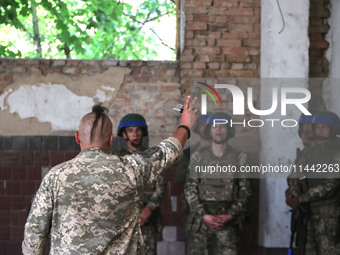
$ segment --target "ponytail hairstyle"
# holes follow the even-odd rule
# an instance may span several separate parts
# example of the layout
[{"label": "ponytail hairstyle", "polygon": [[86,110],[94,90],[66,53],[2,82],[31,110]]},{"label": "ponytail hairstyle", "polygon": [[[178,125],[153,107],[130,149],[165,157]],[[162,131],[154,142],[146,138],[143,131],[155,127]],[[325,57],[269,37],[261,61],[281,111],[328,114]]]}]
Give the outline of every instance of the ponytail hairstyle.
[{"label": "ponytail hairstyle", "polygon": [[102,134],[105,120],[106,112],[107,114],[108,110],[106,107],[101,106],[101,103],[97,104],[92,107],[92,113],[96,114],[95,115],[95,119],[93,123],[93,125],[91,130],[90,139],[92,141],[95,134],[95,131],[97,127],[99,120],[102,119],[101,130],[100,129],[100,134]]}]

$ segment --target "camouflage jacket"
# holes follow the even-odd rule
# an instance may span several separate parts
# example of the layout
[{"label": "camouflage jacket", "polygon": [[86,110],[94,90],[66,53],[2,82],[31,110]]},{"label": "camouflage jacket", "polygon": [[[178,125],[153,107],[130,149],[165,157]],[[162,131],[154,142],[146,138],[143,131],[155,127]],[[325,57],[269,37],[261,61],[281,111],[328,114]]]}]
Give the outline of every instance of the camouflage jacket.
[{"label": "camouflage jacket", "polygon": [[[150,185],[143,193],[143,197],[141,200],[141,209],[142,209],[146,206],[153,208],[161,207],[160,206],[164,200],[165,194],[165,179],[163,174],[161,174],[156,180],[154,184],[155,185]],[[114,151],[113,154],[114,154],[121,157],[135,153],[137,153],[130,148],[128,147],[125,148],[118,151]],[[141,151],[145,151],[147,149],[143,147]]]},{"label": "camouflage jacket", "polygon": [[[188,176],[185,185],[185,196],[188,202],[190,209],[190,215],[194,214],[201,218],[206,214],[214,214],[212,211],[218,210],[222,212],[216,214],[229,214],[236,218],[243,215],[245,211],[251,191],[249,182],[246,178],[232,179],[229,183],[234,187],[224,187],[235,192],[233,201],[218,201],[214,202],[206,201],[200,197],[200,187],[203,182],[203,178],[194,178]],[[211,146],[203,147],[199,149],[191,156],[190,169],[196,165],[208,165],[212,162],[218,162],[222,164],[234,164],[238,167],[246,163],[246,154],[238,151],[229,146],[221,158],[214,156],[211,150]],[[215,179],[210,179],[210,182],[216,181],[216,185],[221,181],[220,177]],[[229,160],[232,154],[233,159]],[[223,192],[219,193],[223,195]]]},{"label": "camouflage jacket", "polygon": [[[308,172],[307,174],[307,180],[308,190],[304,193],[299,196],[302,203],[310,203],[311,206],[319,206],[325,204],[329,202],[335,201],[339,202],[340,198],[340,178],[326,178],[320,179],[312,178],[308,178]],[[328,143],[321,145],[316,145],[310,148],[303,154],[305,158],[302,162],[303,166],[309,164],[309,166],[319,164],[323,164],[335,166],[336,165],[340,166],[340,145],[338,140],[335,140]]]},{"label": "camouflage jacket", "polygon": [[156,146],[142,153],[126,156],[121,158],[115,155],[110,155],[98,148],[89,148],[79,153],[77,157],[53,168],[44,178],[33,200],[30,212],[25,225],[24,240],[22,246],[23,254],[43,254],[44,246],[50,232],[51,238],[50,254],[143,254],[142,247],[143,241],[140,229],[139,206],[143,192],[148,186],[152,185],[164,169],[168,167],[176,161],[182,152],[181,144],[174,138],[168,138]]}]

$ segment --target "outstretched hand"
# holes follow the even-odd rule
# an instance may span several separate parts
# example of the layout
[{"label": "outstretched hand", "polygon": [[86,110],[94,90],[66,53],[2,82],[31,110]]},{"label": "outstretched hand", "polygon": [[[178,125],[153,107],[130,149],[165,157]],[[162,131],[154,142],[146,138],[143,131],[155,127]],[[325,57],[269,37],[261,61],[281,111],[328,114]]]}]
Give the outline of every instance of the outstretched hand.
[{"label": "outstretched hand", "polygon": [[190,96],[188,96],[185,101],[183,110],[180,122],[180,125],[182,125],[186,126],[191,129],[194,125],[196,122],[198,117],[196,113],[197,111],[198,110],[194,108],[194,106],[197,100],[197,97],[195,97],[190,103]]}]

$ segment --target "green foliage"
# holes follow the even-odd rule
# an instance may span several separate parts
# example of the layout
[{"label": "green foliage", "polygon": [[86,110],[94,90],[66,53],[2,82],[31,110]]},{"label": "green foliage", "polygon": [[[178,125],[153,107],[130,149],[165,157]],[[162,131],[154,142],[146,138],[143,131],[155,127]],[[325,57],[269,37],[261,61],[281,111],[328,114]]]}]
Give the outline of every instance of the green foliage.
[{"label": "green foliage", "polygon": [[[36,46],[40,42],[42,50],[42,56],[46,58],[74,58],[97,59],[104,58],[127,59],[140,59],[149,60],[157,56],[157,46],[162,45],[158,35],[153,35],[155,29],[146,29],[149,24],[159,22],[162,17],[169,16],[175,17],[175,3],[170,0],[144,0],[137,8],[127,1],[107,0],[0,0],[0,57],[38,57]],[[39,35],[35,34],[33,28],[33,6],[35,6],[38,19]],[[13,40],[12,35],[13,31],[17,31]],[[135,0],[131,1],[131,3],[138,2]],[[19,47],[24,44],[24,48]]]}]

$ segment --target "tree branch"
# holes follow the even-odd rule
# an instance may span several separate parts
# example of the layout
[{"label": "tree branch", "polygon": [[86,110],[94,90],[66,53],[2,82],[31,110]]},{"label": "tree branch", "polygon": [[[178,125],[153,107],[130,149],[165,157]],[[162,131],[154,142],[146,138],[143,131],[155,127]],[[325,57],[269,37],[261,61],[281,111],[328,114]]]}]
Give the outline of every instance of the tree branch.
[{"label": "tree branch", "polygon": [[36,3],[32,4],[32,11],[33,21],[32,19],[33,25],[34,35],[33,40],[34,38],[34,44],[36,48],[37,53],[39,57],[42,57],[41,41],[40,38],[39,30],[38,19],[36,11],[36,6],[34,4]]},{"label": "tree branch", "polygon": [[169,48],[174,51],[175,51],[175,48],[173,48],[164,42],[152,28],[149,28],[156,36],[160,41],[163,45]]}]

